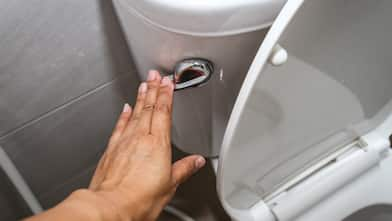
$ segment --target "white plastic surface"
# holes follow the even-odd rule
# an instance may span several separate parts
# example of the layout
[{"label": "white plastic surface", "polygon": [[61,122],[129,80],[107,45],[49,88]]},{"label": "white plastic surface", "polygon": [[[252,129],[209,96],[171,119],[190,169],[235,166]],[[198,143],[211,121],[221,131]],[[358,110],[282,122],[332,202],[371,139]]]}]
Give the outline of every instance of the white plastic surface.
[{"label": "white plastic surface", "polygon": [[[365,206],[392,202],[391,192],[382,185],[376,195],[369,191],[365,193],[359,191],[371,188],[367,180],[349,190],[346,188],[356,183],[361,183],[364,177],[373,176],[375,182],[382,182],[392,170],[385,167],[380,171],[379,166],[391,161],[390,157],[385,159],[388,148],[387,138],[392,131],[391,108],[392,92],[390,88],[391,79],[389,62],[382,59],[389,55],[389,48],[384,46],[392,34],[391,29],[385,29],[383,23],[391,17],[387,9],[390,2],[381,0],[377,5],[364,1],[317,1],[307,0],[303,7],[302,0],[289,0],[268,33],[251,66],[235,104],[225,135],[220,155],[218,173],[218,192],[224,207],[234,219],[247,221],[266,220],[340,220]],[[345,158],[332,162],[332,167],[323,167],[318,170],[309,170],[315,165],[363,135],[368,145],[365,149],[360,145]],[[288,52],[288,62],[281,67],[271,67],[267,62],[272,60],[276,43],[282,45]],[[265,192],[283,186],[287,183],[292,183],[287,189],[279,194]],[[282,158],[297,148],[302,151],[293,154],[291,158]],[[297,176],[303,177],[296,183],[290,182]],[[301,13],[291,21],[301,5]],[[358,23],[358,15],[367,14]],[[255,116],[249,114],[248,109],[255,110]],[[355,203],[348,205],[352,199],[347,197],[355,197]],[[333,203],[325,204],[332,198],[337,198]],[[253,95],[254,100],[259,102],[250,102]],[[322,130],[330,126],[331,130]],[[312,154],[305,155],[308,150]],[[272,168],[265,172],[266,167]],[[254,127],[248,127],[254,122]],[[308,93],[301,93],[308,89]],[[391,197],[387,199],[383,194]]]},{"label": "white plastic surface", "polygon": [[167,30],[171,32],[180,33],[188,35],[205,36],[217,36],[237,34],[261,29],[270,25],[279,12],[286,0],[188,0],[184,1],[172,0],[121,0],[122,4],[131,12],[140,16],[147,22],[159,28]]},{"label": "white plastic surface", "polygon": [[[358,210],[374,205],[392,205],[392,181],[391,177],[392,169],[392,150],[388,149],[383,154],[384,160],[361,176],[357,179],[325,198],[319,203],[314,205],[309,209],[298,215],[298,217],[293,221],[312,221],[316,220],[321,221],[329,221],[334,220],[338,221],[342,220]],[[371,134],[365,137],[368,143],[372,143],[374,147],[381,147],[383,146],[382,142],[388,142],[384,138],[390,136],[392,129],[392,116],[391,116],[386,120]]]},{"label": "white plastic surface", "polygon": [[306,221],[312,221],[316,220],[321,221],[339,221],[359,210],[366,207],[374,205],[392,205],[392,192],[391,187],[392,183],[392,179],[390,179],[390,175],[392,172],[392,162],[391,151],[389,150],[388,157],[382,161],[377,165],[359,177],[327,197],[317,204],[315,204],[309,209],[302,212],[296,219],[280,219],[283,220]]},{"label": "white plastic surface", "polygon": [[[258,202],[254,207],[248,210],[243,210],[234,208],[227,202],[223,187],[228,184],[224,182],[224,173],[226,160],[225,156],[230,150],[234,135],[246,102],[251,93],[257,79],[261,73],[268,58],[275,45],[277,40],[284,30],[302,3],[302,0],[289,0],[285,5],[263,42],[258,51],[244,81],[240,92],[238,96],[225,132],[220,154],[217,177],[217,189],[220,200],[224,208],[233,219],[241,221],[255,221],[259,220],[274,221],[276,220],[274,215],[268,206],[262,201]],[[284,16],[287,19],[283,19]]]},{"label": "white plastic surface", "polygon": [[[335,162],[314,174],[303,182],[278,196],[276,200],[268,203],[280,221],[286,221],[293,220],[311,208],[318,203],[323,201],[343,187],[375,167],[382,161],[389,146],[389,142],[376,134],[375,133],[365,136],[364,140],[368,143],[366,147],[362,148],[354,148],[347,156],[343,156],[342,159],[338,158]],[[354,212],[361,208],[353,208],[351,212]],[[364,197],[363,201],[367,201]]]}]

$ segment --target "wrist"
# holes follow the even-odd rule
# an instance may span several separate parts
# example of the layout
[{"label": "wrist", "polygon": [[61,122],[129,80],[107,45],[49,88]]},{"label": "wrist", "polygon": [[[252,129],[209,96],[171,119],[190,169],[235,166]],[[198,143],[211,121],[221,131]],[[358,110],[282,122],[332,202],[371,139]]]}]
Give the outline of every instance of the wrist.
[{"label": "wrist", "polygon": [[87,189],[80,189],[75,191],[66,199],[58,206],[67,207],[71,211],[83,213],[87,217],[91,218],[91,220],[98,221],[132,221],[133,219],[129,217],[127,213],[123,213],[121,209],[118,206],[117,202],[113,202],[102,196],[102,195]]},{"label": "wrist", "polygon": [[[80,189],[75,191],[65,200],[58,207],[69,207],[64,211],[75,211],[81,213],[87,217],[85,220],[104,221],[151,221],[156,220],[165,203],[156,203],[161,200],[155,200],[153,203],[145,199],[150,197],[137,196],[137,194],[130,196],[118,190],[116,191],[93,191],[86,189]],[[155,207],[157,206],[155,204],[162,204],[162,206]]]},{"label": "wrist", "polygon": [[150,201],[145,199],[149,199],[151,197],[145,197],[138,195],[136,191],[131,195],[125,191],[121,191],[121,187],[115,190],[117,191],[100,191],[94,192],[99,198],[107,203],[112,205],[118,215],[118,217],[122,217],[122,220],[133,221],[151,221],[156,220],[157,216],[155,211]]}]

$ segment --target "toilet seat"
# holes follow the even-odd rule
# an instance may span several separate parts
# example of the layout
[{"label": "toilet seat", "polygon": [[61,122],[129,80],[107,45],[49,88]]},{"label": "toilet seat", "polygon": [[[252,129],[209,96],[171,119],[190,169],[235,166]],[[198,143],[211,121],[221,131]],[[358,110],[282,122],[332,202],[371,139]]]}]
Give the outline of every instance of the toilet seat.
[{"label": "toilet seat", "polygon": [[186,1],[166,0],[120,0],[122,5],[134,14],[143,17],[143,20],[148,22],[159,28],[172,32],[189,35],[202,36],[224,36],[259,30],[270,25],[280,10],[286,0],[211,0],[207,1],[191,0]]},{"label": "toilet seat", "polygon": [[[288,0],[275,21],[260,48],[249,70],[233,109],[225,134],[219,159],[217,188],[222,203],[228,213],[237,220],[340,220],[366,206],[382,203],[392,203],[392,191],[387,188],[392,182],[385,177],[392,171],[388,136],[392,133],[392,90],[388,86],[392,79],[389,73],[388,56],[390,50],[385,41],[392,37],[392,32],[385,28],[390,17],[387,9],[389,2],[354,1]],[[274,67],[267,62],[277,43],[288,51],[288,62],[279,67]]]}]

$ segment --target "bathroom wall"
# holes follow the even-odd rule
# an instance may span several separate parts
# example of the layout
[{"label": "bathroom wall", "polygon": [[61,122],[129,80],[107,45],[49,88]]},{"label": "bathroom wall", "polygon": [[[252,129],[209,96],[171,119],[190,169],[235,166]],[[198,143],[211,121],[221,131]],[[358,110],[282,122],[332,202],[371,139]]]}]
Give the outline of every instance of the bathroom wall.
[{"label": "bathroom wall", "polygon": [[[42,0],[0,0],[0,145],[9,155],[45,208],[55,204],[75,188],[86,186],[97,162],[105,146],[118,114],[124,102],[133,103],[133,97],[138,81],[129,51],[113,9],[111,0],[70,0],[64,1]],[[0,202],[0,212],[7,208]]]}]

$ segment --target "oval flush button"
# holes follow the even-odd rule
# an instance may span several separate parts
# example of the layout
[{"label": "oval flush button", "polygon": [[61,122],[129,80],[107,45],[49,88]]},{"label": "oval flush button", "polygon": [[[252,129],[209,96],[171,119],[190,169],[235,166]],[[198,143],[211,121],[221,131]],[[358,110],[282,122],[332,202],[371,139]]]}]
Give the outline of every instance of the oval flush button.
[{"label": "oval flush button", "polygon": [[213,66],[211,62],[207,60],[199,58],[195,58],[191,59],[186,59],[181,61],[176,65],[174,73],[173,79],[175,86],[175,90],[184,89],[190,87],[194,87],[202,84],[209,80],[213,72]]}]

